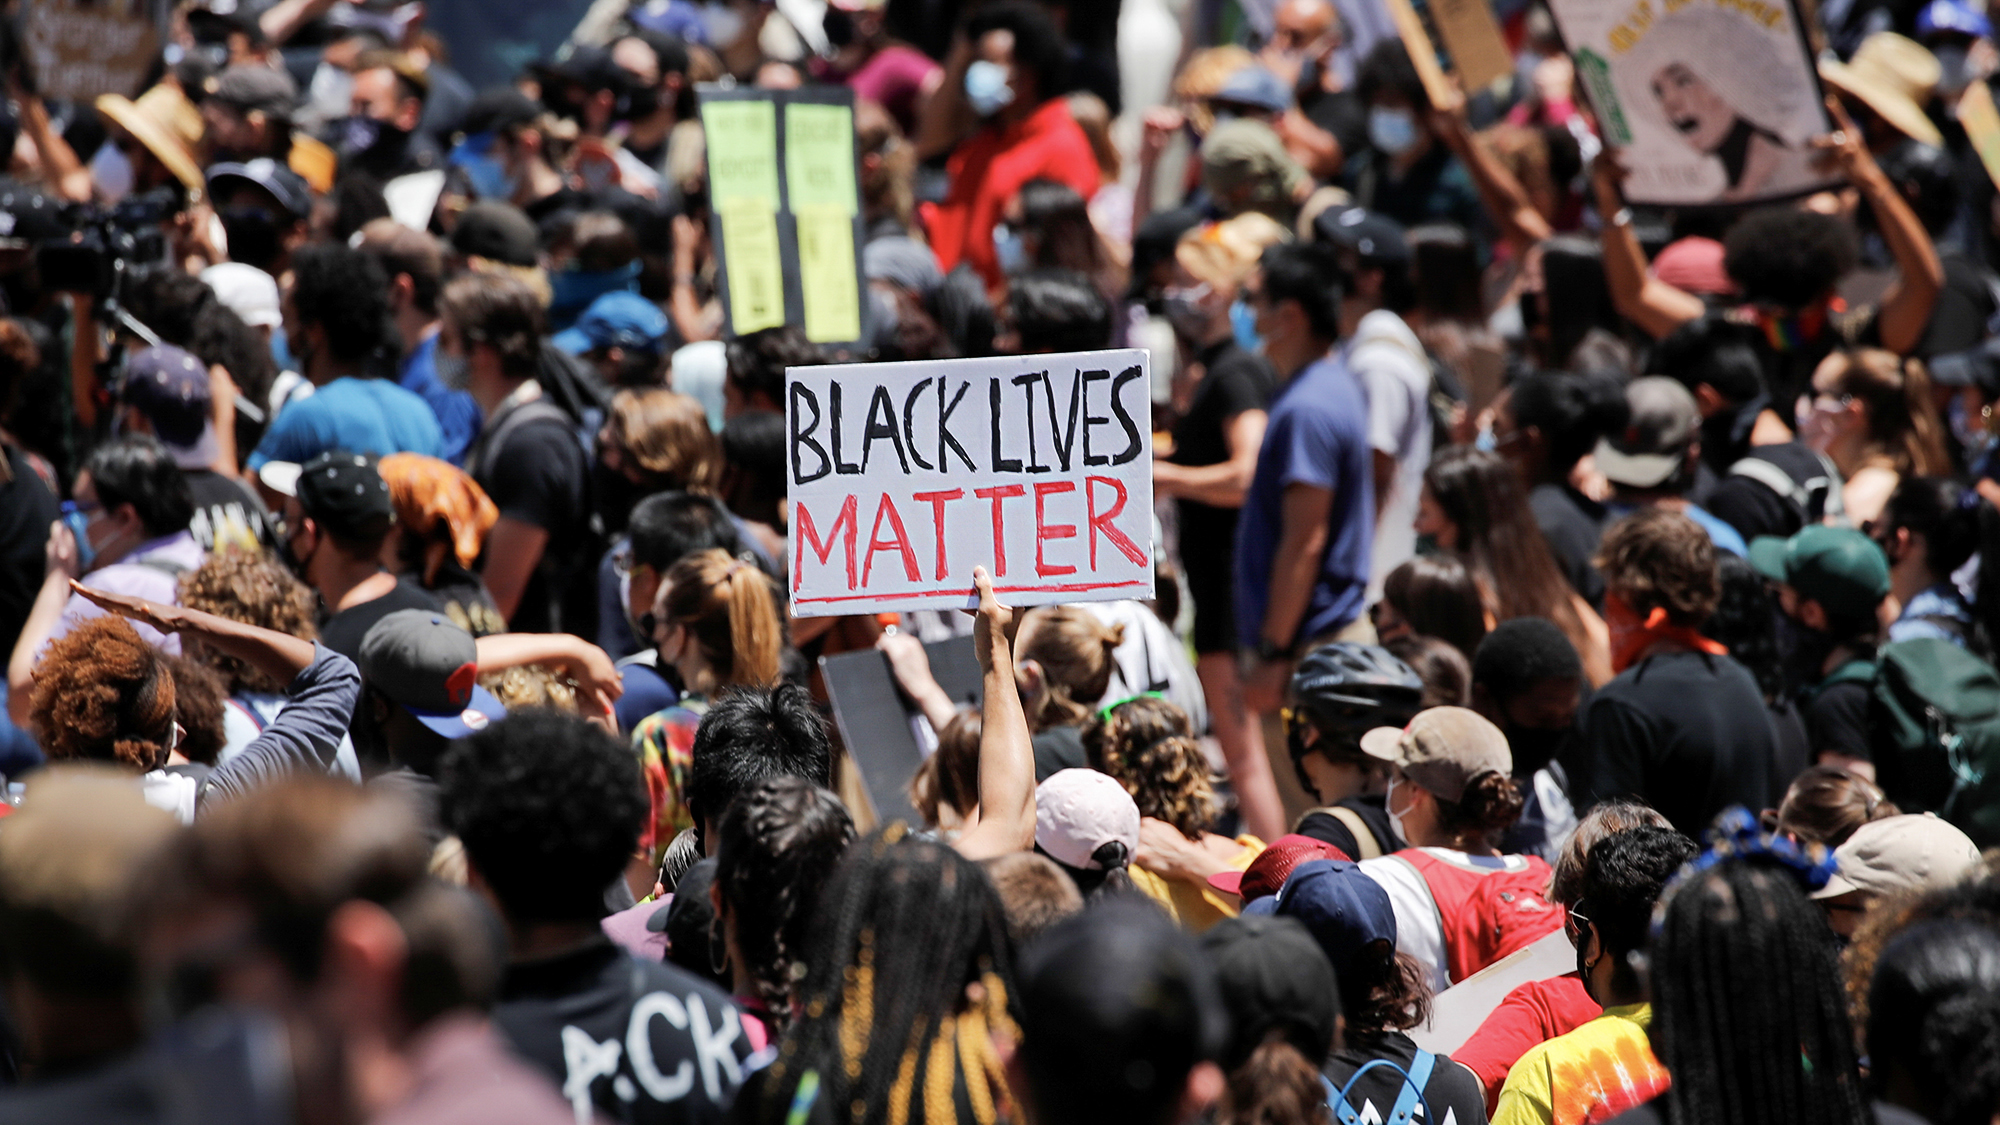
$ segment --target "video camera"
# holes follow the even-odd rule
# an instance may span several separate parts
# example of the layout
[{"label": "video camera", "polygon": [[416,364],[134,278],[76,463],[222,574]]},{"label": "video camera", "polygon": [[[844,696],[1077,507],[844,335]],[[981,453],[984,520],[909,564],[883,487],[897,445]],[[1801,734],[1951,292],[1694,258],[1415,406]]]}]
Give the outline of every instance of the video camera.
[{"label": "video camera", "polygon": [[122,273],[166,259],[169,250],[162,225],[182,209],[178,195],[165,187],[125,198],[107,210],[88,204],[76,204],[61,209],[61,220],[70,230],[65,236],[43,240],[36,248],[36,262],[43,286],[50,290],[88,293],[100,299],[114,292]]}]

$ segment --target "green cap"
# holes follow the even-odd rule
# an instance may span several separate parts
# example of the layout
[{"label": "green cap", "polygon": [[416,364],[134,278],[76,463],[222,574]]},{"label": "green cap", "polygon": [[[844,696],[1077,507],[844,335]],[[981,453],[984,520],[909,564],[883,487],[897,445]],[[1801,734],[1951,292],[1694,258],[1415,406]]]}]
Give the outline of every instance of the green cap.
[{"label": "green cap", "polygon": [[1880,547],[1859,531],[1814,524],[1788,538],[1761,536],[1750,544],[1749,562],[1764,576],[1792,587],[1800,597],[1819,602],[1829,613],[1842,618],[1871,614],[1891,588],[1887,561]]}]

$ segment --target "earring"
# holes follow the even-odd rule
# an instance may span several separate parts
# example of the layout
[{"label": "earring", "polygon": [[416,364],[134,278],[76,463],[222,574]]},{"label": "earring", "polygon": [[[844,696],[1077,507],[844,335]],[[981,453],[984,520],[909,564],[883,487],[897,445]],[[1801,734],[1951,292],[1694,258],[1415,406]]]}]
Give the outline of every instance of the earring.
[{"label": "earring", "polygon": [[716,929],[719,918],[712,918],[707,929],[709,965],[713,976],[722,977],[729,968],[726,944],[718,939]]}]

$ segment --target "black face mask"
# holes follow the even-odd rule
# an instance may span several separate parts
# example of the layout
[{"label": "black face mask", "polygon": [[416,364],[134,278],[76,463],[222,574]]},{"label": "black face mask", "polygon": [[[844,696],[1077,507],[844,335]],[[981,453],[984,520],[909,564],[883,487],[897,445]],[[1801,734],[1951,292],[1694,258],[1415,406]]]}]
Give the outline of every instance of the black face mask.
[{"label": "black face mask", "polygon": [[623,100],[624,104],[621,119],[634,121],[648,117],[658,110],[662,102],[661,91],[656,87],[633,90]]},{"label": "black face mask", "polygon": [[400,159],[407,146],[410,133],[388,122],[358,114],[344,119],[340,131],[343,155],[349,158],[359,158],[370,162]]},{"label": "black face mask", "polygon": [[251,265],[268,273],[280,254],[281,235],[278,217],[263,207],[231,207],[223,210],[219,216],[226,237],[230,261]]},{"label": "black face mask", "polygon": [[855,40],[855,30],[853,20],[850,13],[829,5],[824,16],[823,28],[829,43],[836,48],[846,47]]},{"label": "black face mask", "polygon": [[1777,641],[1782,657],[1787,689],[1794,692],[1809,688],[1824,679],[1823,666],[1835,646],[1833,638],[1825,632],[1807,626],[1789,615],[1780,613],[1777,618]]},{"label": "black face mask", "polygon": [[1510,747],[1516,776],[1526,777],[1560,759],[1575,740],[1576,730],[1574,724],[1559,728],[1532,728],[1509,724],[1502,727]]}]

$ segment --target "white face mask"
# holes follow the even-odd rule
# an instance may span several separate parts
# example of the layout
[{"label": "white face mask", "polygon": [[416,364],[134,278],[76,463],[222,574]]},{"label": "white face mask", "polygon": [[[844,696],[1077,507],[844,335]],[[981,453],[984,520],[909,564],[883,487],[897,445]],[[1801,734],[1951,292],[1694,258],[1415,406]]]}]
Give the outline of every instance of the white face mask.
[{"label": "white face mask", "polygon": [[1401,813],[1395,810],[1395,800],[1398,783],[1397,779],[1392,775],[1385,796],[1385,809],[1392,828],[1397,837],[1405,843],[1412,843],[1404,826],[1404,822],[1408,809]]}]

